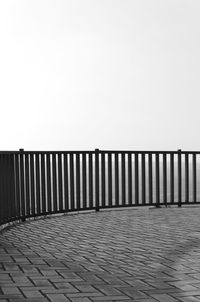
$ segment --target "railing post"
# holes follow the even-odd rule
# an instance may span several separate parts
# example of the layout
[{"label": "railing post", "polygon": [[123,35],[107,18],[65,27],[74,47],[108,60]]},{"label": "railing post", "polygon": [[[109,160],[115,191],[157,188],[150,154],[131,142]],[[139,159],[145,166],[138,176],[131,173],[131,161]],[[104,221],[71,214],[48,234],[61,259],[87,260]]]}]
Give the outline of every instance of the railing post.
[{"label": "railing post", "polygon": [[20,148],[22,149],[19,149],[20,155],[20,165],[19,170],[20,168],[20,189],[21,201],[20,205],[21,207],[20,211],[22,216],[21,220],[24,222],[26,220],[25,217],[25,200],[24,183],[24,159],[23,155],[24,149]]},{"label": "railing post", "polygon": [[181,151],[182,153],[181,149],[178,149],[178,207],[181,207],[182,203],[182,180],[181,171],[182,173],[181,168]]},{"label": "railing post", "polygon": [[96,211],[99,211],[99,149],[95,149],[95,199]]}]

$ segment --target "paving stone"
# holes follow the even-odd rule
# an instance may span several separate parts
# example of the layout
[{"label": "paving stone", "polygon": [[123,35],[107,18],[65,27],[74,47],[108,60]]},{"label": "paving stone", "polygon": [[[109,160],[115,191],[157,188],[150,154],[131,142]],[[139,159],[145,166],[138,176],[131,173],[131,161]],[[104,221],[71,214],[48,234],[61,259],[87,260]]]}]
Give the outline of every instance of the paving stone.
[{"label": "paving stone", "polygon": [[196,289],[198,290],[190,291],[182,291],[182,290],[178,292],[171,293],[171,295],[175,297],[193,296],[197,296],[199,295],[200,297],[200,290]]},{"label": "paving stone", "polygon": [[90,285],[79,285],[77,284],[76,286],[79,291],[82,292],[97,292],[97,289]]},{"label": "paving stone", "polygon": [[68,215],[37,220],[17,225],[0,233],[0,301],[12,302],[17,301],[68,301],[72,302],[81,301],[143,301],[150,302],[161,301],[166,302],[183,301],[200,301],[200,226],[199,222],[200,212],[200,207],[190,208],[172,208],[167,209],[151,210],[146,208],[117,211],[102,211],[90,214]]},{"label": "paving stone", "polygon": [[1,287],[1,289],[2,293],[6,295],[6,294],[10,295],[8,294],[12,295],[10,294],[14,295],[12,294],[17,295],[19,294],[20,295],[21,294],[20,290],[16,287]]},{"label": "paving stone", "polygon": [[159,301],[152,298],[148,298],[146,299],[141,299],[137,300],[137,299],[132,300],[128,300],[128,301],[133,302],[131,301],[138,302],[157,302]]},{"label": "paving stone", "polygon": [[125,301],[130,301],[130,298],[128,297],[122,296],[124,295],[116,296],[112,295],[114,296],[95,297],[92,297],[92,301],[121,301],[123,299]]},{"label": "paving stone", "polygon": [[72,298],[87,297],[91,298],[92,297],[105,297],[105,295],[103,293],[99,292],[90,292],[84,293],[79,292],[77,293],[65,293],[65,295],[71,299]]},{"label": "paving stone", "polygon": [[121,295],[121,292],[115,288],[111,286],[105,285],[101,286],[103,285],[96,285],[96,288],[105,295],[109,296],[116,295],[114,296]]},{"label": "paving stone", "polygon": [[199,302],[200,300],[200,296],[196,296],[196,297],[191,296],[189,297],[182,297],[180,301],[185,302]]},{"label": "paving stone", "polygon": [[178,300],[172,297],[168,294],[157,294],[153,295],[150,295],[158,301],[163,302],[177,302]]},{"label": "paving stone", "polygon": [[11,294],[0,294],[0,301],[5,299],[9,300],[7,299],[18,299],[18,301],[23,298],[25,297],[23,295]]},{"label": "paving stone", "polygon": [[132,298],[137,299],[141,298],[145,299],[143,298],[148,298],[148,296],[144,293],[141,291],[133,289],[135,288],[128,287],[130,288],[121,288],[121,292],[125,294],[123,295],[125,295]]},{"label": "paving stone", "polygon": [[68,294],[77,293],[79,296],[80,292],[78,290],[71,288],[73,289],[66,288],[56,289],[48,287],[49,288],[40,288],[41,292],[45,294],[59,294],[63,293],[64,294]]},{"label": "paving stone", "polygon": [[38,280],[33,280],[34,285],[37,286],[41,286],[50,287],[53,285],[46,279],[42,280],[40,279]]},{"label": "paving stone", "polygon": [[[26,298],[21,298],[19,299],[9,299],[9,302],[48,302],[50,301],[46,298],[32,298],[34,299]],[[1,300],[0,300],[1,302],[3,301]]]},{"label": "paving stone", "polygon": [[70,300],[63,294],[48,294],[47,297],[51,300],[49,301],[56,302],[70,302]]},{"label": "paving stone", "polygon": [[22,291],[25,297],[30,298],[41,298],[43,297],[40,291],[34,288],[31,290],[27,290],[23,288],[22,287]]},{"label": "paving stone", "polygon": [[91,302],[91,300],[87,298],[72,298],[71,301],[74,302]]}]

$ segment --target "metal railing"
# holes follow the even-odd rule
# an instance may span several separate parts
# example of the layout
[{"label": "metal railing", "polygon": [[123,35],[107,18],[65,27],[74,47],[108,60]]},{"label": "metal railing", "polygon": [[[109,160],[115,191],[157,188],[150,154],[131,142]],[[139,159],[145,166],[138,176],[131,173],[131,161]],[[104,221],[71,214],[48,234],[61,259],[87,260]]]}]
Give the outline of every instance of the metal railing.
[{"label": "metal railing", "polygon": [[87,210],[97,210],[105,208],[140,206],[153,206],[157,207],[163,206],[190,204],[198,203],[200,197],[198,184],[200,167],[200,152],[188,151],[107,151],[98,150],[92,151],[25,151],[21,149],[17,151],[0,151],[0,225],[16,220],[25,220],[26,218],[58,213]]}]

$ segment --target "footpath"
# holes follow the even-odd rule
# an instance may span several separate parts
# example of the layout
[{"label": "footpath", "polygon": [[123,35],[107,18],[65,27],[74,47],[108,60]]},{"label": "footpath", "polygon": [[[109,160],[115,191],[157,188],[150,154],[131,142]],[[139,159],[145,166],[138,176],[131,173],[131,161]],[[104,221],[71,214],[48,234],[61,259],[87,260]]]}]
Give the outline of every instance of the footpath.
[{"label": "footpath", "polygon": [[189,207],[152,209],[148,208],[137,208],[122,210],[102,211],[95,213],[70,214],[43,219],[38,219],[13,226],[0,233],[0,302],[67,302],[126,301],[151,302],[200,301],[200,207],[196,206]]}]

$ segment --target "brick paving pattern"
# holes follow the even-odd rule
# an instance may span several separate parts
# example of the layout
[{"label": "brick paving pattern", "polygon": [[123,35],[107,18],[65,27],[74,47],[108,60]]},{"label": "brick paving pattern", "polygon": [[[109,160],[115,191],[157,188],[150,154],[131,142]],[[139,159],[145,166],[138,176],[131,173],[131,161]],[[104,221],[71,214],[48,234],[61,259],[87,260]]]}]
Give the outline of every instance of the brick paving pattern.
[{"label": "brick paving pattern", "polygon": [[111,211],[101,211],[97,213],[92,213],[60,216],[23,223],[7,229],[0,234],[0,301],[17,302],[21,301],[38,302],[65,302],[126,301],[151,302],[200,301],[200,207],[194,207],[184,208],[173,208],[151,209],[147,208]]}]

